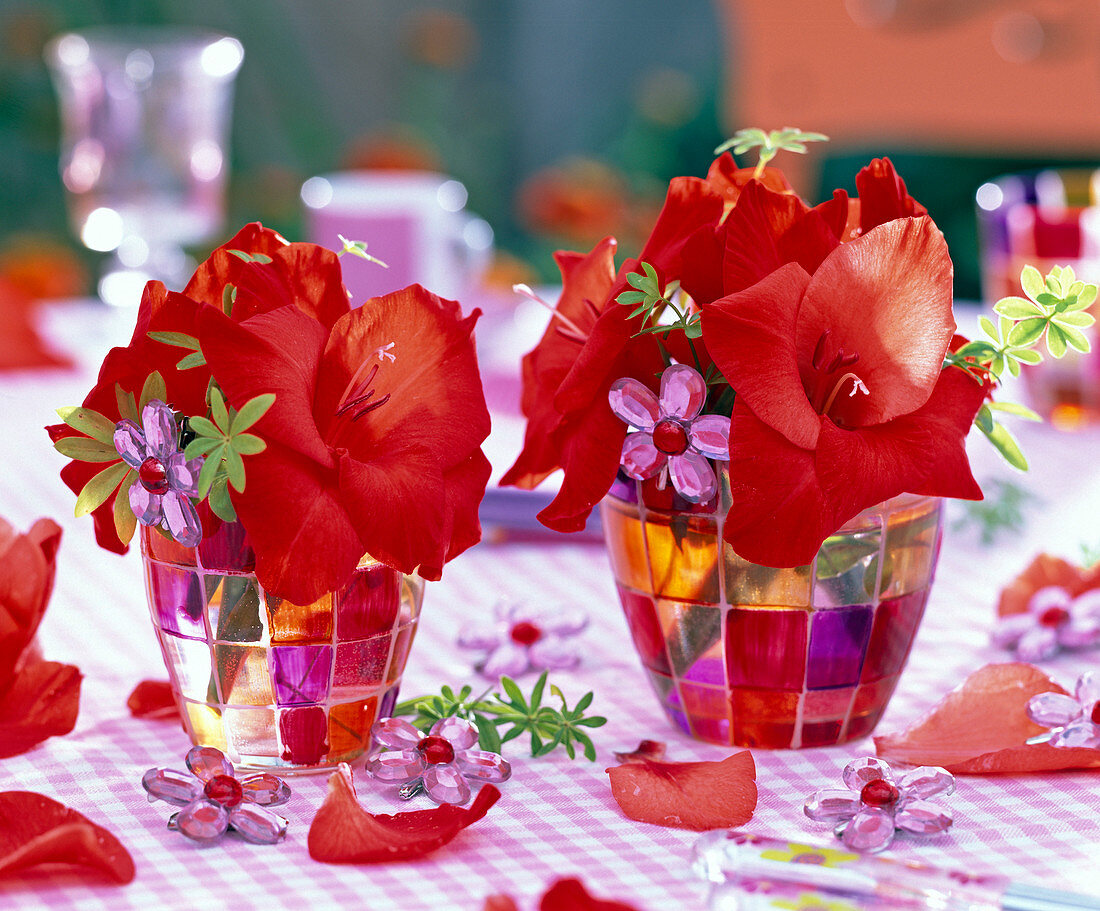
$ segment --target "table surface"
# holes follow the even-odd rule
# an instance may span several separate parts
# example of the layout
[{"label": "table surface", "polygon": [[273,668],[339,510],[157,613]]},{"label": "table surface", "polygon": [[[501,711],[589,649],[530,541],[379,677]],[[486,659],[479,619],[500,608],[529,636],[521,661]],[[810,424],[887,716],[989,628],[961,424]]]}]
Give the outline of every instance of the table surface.
[{"label": "table surface", "polygon": [[[555,678],[569,697],[595,690],[593,710],[610,719],[595,735],[599,756],[595,764],[558,755],[536,760],[509,753],[515,773],[487,817],[430,857],[416,862],[356,867],[315,863],[305,848],[309,824],[325,793],[326,775],[295,778],[287,841],[277,847],[254,847],[231,837],[204,849],[165,829],[169,806],[147,802],[139,779],[152,766],[180,767],[189,742],[177,723],[133,719],[124,701],[141,679],[166,677],[145,608],[140,562],[136,551],[120,558],[95,547],[90,521],[72,519],[73,498],[56,477],[62,462],[40,428],[52,420],[52,408],[82,400],[106,347],[128,337],[132,315],[74,303],[47,312],[50,333],[80,361],[74,370],[0,374],[0,466],[0,513],[24,531],[38,516],[50,516],[64,527],[56,589],[39,636],[47,658],[77,664],[85,676],[77,728],[21,756],[0,761],[0,790],[32,790],[53,797],[112,830],[137,862],[137,878],[126,887],[107,886],[78,875],[39,871],[0,881],[0,907],[173,908],[327,907],[481,909],[487,895],[506,891],[528,910],[553,878],[579,874],[594,892],[648,909],[703,908],[705,889],[689,868],[695,834],[626,820],[610,795],[606,771],[615,750],[632,748],[642,737],[667,741],[670,760],[721,759],[733,750],[692,741],[669,725],[649,690],[631,647],[602,546],[550,536],[482,544],[447,565],[442,582],[431,584],[403,687],[405,695],[438,691],[441,684],[476,683],[469,657],[454,646],[459,626],[506,598],[539,605],[577,603],[590,613],[582,666]],[[1077,558],[1082,544],[1100,544],[1100,471],[1095,467],[1100,431],[1061,435],[1048,427],[1024,425],[1018,434],[1034,465],[1027,476],[1002,467],[983,439],[971,440],[977,479],[1011,476],[1036,494],[1023,526],[986,548],[973,531],[955,527],[965,508],[952,503],[938,576],[913,654],[879,732],[901,730],[981,664],[1009,659],[987,643],[997,591],[1041,549]],[[1063,888],[1100,892],[1100,773],[1069,773],[962,778],[952,799],[956,823],[947,835],[922,842],[899,838],[889,854]],[[802,801],[820,787],[836,787],[845,762],[874,751],[869,739],[838,747],[795,751],[755,750],[760,804],[746,831],[828,841],[828,831],[802,815]],[[500,412],[514,393],[502,354],[532,334],[506,320],[480,337],[505,341],[482,345],[491,400]],[[1095,652],[1057,657],[1045,667],[1066,686],[1097,660]],[[355,779],[361,801],[372,810],[394,812],[396,803],[358,770]],[[492,452],[508,454],[518,423],[507,415],[494,430]]]}]

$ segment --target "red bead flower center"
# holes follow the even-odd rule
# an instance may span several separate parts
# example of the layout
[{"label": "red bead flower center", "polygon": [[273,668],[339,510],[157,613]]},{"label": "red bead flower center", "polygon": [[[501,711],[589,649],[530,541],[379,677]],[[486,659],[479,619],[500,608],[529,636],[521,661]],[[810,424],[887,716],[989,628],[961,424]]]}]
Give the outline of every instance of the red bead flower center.
[{"label": "red bead flower center", "polygon": [[243,790],[241,784],[233,777],[223,774],[217,774],[207,782],[204,789],[205,796],[227,808],[231,808],[240,804],[243,798]]},{"label": "red bead flower center", "polygon": [[883,779],[878,779],[868,782],[862,789],[860,795],[861,800],[865,805],[873,807],[888,807],[895,803],[901,794],[896,786]]},{"label": "red bead flower center", "polygon": [[1052,606],[1042,611],[1038,618],[1039,625],[1050,628],[1056,628],[1061,626],[1069,620],[1070,616],[1068,611],[1062,607]]},{"label": "red bead flower center", "polygon": [[168,491],[169,487],[166,470],[162,462],[154,456],[150,456],[143,461],[138,472],[139,481],[147,492],[154,494],[162,495]]},{"label": "red bead flower center", "polygon": [[666,418],[657,422],[652,432],[654,446],[661,452],[667,455],[678,455],[684,452],[688,446],[688,435],[678,422]]},{"label": "red bead flower center", "polygon": [[453,747],[445,738],[433,735],[429,735],[421,739],[417,744],[417,749],[421,754],[426,762],[430,764],[441,764],[453,761],[455,755]]},{"label": "red bead flower center", "polygon": [[1091,721],[1095,724],[1100,725],[1100,701],[1097,701],[1093,707],[1090,716]]},{"label": "red bead flower center", "polygon": [[539,626],[532,622],[528,621],[519,621],[512,626],[510,632],[510,637],[515,643],[525,646],[531,646],[542,638],[543,633]]}]

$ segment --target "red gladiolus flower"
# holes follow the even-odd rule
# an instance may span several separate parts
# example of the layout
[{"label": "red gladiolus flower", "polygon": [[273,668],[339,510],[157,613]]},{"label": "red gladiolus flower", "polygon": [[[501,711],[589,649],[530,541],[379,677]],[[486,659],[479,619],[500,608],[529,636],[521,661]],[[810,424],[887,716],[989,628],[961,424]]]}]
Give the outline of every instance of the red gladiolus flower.
[{"label": "red gladiolus flower", "polygon": [[516,462],[502,478],[500,484],[532,489],[561,466],[561,441],[557,438],[562,416],[553,406],[554,394],[573,366],[599,315],[611,303],[610,292],[615,280],[614,254],[616,244],[612,238],[601,241],[588,255],[560,251],[554,255],[563,279],[563,289],[553,317],[536,347],[524,357],[522,367],[523,381],[522,410],[527,419],[524,447]]},{"label": "red gladiolus flower", "polygon": [[275,402],[254,429],[268,443],[264,452],[249,457],[247,488],[230,496],[256,552],[256,573],[264,585],[295,603],[308,604],[347,581],[364,553],[400,570],[438,580],[444,563],[480,539],[477,509],[491,469],[480,448],[490,429],[471,333],[480,311],[463,320],[457,304],[437,297],[414,285],[345,314],[330,328],[291,305],[237,323],[213,307],[204,308],[199,317],[201,345],[211,368],[232,406],[239,408],[256,395],[275,392]]},{"label": "red gladiolus flower", "polygon": [[704,309],[703,328],[714,360],[737,393],[731,433],[730,469],[733,504],[725,529],[725,537],[742,557],[764,565],[789,566],[809,563],[824,539],[862,509],[902,492],[979,499],[982,495],[970,472],[963,442],[987,389],[960,369],[941,370],[955,327],[951,309],[951,263],[942,236],[928,217],[898,219],[876,228],[829,253],[812,277],[798,263],[787,264],[750,288],[718,300]]},{"label": "red gladiolus flower", "polygon": [[78,714],[81,674],[75,666],[42,660],[34,644],[35,635],[46,609],[53,587],[61,529],[50,519],[39,519],[26,535],[18,534],[9,523],[0,518],[0,758],[23,753],[49,737],[65,734],[73,729]]}]

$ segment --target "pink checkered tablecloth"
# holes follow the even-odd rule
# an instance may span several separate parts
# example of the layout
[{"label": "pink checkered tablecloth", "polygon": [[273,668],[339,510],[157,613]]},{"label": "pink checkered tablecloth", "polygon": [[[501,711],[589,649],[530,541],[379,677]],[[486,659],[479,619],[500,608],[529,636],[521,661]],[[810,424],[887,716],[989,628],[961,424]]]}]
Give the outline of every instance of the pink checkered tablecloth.
[{"label": "pink checkered tablecloth", "polygon": [[[596,764],[554,756],[534,761],[511,753],[515,774],[489,815],[429,858],[413,863],[357,867],[316,864],[305,849],[308,826],[325,793],[325,775],[294,779],[288,839],[278,847],[255,847],[231,838],[205,850],[164,829],[169,807],[147,802],[139,781],[144,770],[157,764],[179,767],[189,742],[176,724],[131,719],[124,701],[138,680],[165,676],[147,614],[138,556],[116,557],[95,548],[90,522],[71,519],[73,499],[55,475],[61,463],[41,429],[58,405],[80,402],[105,347],[127,333],[126,318],[76,306],[54,314],[57,337],[82,340],[81,371],[0,375],[0,513],[24,530],[37,516],[52,516],[64,526],[57,585],[40,637],[46,657],[77,664],[86,676],[76,731],[21,756],[0,761],[0,790],[25,789],[51,796],[111,829],[128,848],[137,863],[137,878],[127,887],[100,886],[78,876],[45,871],[0,881],[0,908],[249,908],[256,907],[481,909],[487,895],[507,891],[527,910],[551,879],[579,874],[598,895],[617,897],[642,909],[703,908],[706,890],[689,869],[694,833],[648,826],[625,819],[610,795],[606,773],[613,750],[633,747],[644,736],[667,741],[670,759],[720,759],[731,750],[690,741],[667,723],[644,681],[621,614],[602,546],[551,539],[483,544],[448,565],[443,582],[428,586],[422,623],[405,678],[404,693],[435,692],[442,683],[473,682],[468,656],[453,646],[459,624],[503,598],[582,605],[591,614],[582,667],[556,678],[570,698],[595,690],[594,710],[610,719],[595,735],[600,754]],[[931,601],[907,670],[879,732],[904,728],[970,671],[1006,657],[987,643],[997,590],[1040,549],[1078,557],[1081,543],[1100,544],[1100,473],[1095,460],[1100,433],[1065,436],[1043,427],[1025,427],[1019,433],[1035,467],[1023,480],[1037,497],[1023,527],[985,549],[971,531],[949,528]],[[922,843],[899,838],[890,855],[1001,874],[1051,887],[1100,892],[1100,772],[962,778],[951,802],[957,822],[948,835]],[[873,751],[869,740],[835,748],[755,753],[761,800],[747,831],[825,840],[828,832],[802,816],[801,803],[816,788],[835,785],[847,760]],[[1056,658],[1047,667],[1066,686],[1098,659],[1097,653]],[[370,809],[393,812],[398,804],[357,773],[359,796]],[[972,452],[979,480],[1008,475],[979,440]]]}]

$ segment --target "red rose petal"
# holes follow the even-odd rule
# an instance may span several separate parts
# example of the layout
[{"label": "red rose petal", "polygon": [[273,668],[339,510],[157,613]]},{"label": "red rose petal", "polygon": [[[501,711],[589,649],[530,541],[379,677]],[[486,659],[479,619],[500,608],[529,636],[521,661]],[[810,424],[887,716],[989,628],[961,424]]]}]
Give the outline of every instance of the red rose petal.
[{"label": "red rose petal", "polygon": [[635,750],[627,752],[614,752],[615,759],[621,764],[646,760],[663,760],[666,752],[666,746],[664,742],[645,739],[641,741]]},{"label": "red rose petal", "polygon": [[1047,744],[1026,745],[1025,740],[1046,730],[1026,717],[1026,704],[1032,696],[1046,692],[1067,693],[1038,667],[1022,663],[989,664],[972,674],[958,687],[949,693],[923,718],[903,732],[874,737],[878,755],[886,760],[921,765],[941,766],[955,774],[988,774],[1100,767],[1100,749],[1055,748]]},{"label": "red rose petal", "polygon": [[0,792],[0,876],[43,864],[68,864],[100,871],[109,879],[120,884],[132,882],[135,872],[133,860],[125,848],[112,833],[90,821],[78,812],[40,794],[22,791]]},{"label": "red rose petal", "polygon": [[179,711],[169,681],[145,680],[136,686],[127,699],[127,705],[133,717],[155,720],[179,719]]},{"label": "red rose petal", "polygon": [[82,675],[76,667],[51,661],[35,661],[22,669],[7,692],[0,696],[0,759],[23,753],[50,737],[69,733],[73,728],[77,718]]},{"label": "red rose petal", "polygon": [[540,911],[636,911],[635,907],[615,900],[599,899],[591,895],[580,880],[575,878],[567,878],[555,881],[543,895],[539,907]]},{"label": "red rose petal", "polygon": [[501,795],[493,785],[483,785],[469,808],[443,804],[432,809],[387,815],[370,813],[361,806],[356,798],[349,768],[343,764],[329,779],[327,795],[311,824],[308,836],[308,851],[314,860],[331,863],[378,863],[412,859],[426,855],[451,841],[461,830],[481,819]]},{"label": "red rose petal", "polygon": [[1030,599],[1038,590],[1050,586],[1063,588],[1072,598],[1100,586],[1100,564],[1087,569],[1074,565],[1059,557],[1041,553],[1034,558],[1031,563],[1002,590],[998,601],[997,614],[1003,616],[1027,612]]},{"label": "red rose petal", "polygon": [[519,911],[519,907],[511,896],[503,894],[487,895],[482,911]]},{"label": "red rose petal", "polygon": [[56,556],[61,537],[61,528],[50,519],[39,519],[25,535],[18,533],[6,520],[0,519],[0,693],[8,686],[18,669],[21,658],[34,638],[52,592],[56,567]]},{"label": "red rose petal", "polygon": [[643,760],[608,769],[613,796],[627,817],[650,824],[701,831],[742,826],[752,818],[757,803],[756,770],[751,753],[747,749],[718,762],[690,762],[680,763]]}]

